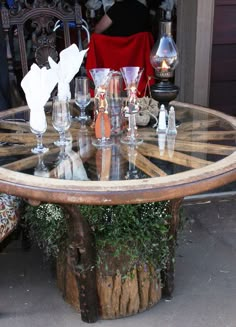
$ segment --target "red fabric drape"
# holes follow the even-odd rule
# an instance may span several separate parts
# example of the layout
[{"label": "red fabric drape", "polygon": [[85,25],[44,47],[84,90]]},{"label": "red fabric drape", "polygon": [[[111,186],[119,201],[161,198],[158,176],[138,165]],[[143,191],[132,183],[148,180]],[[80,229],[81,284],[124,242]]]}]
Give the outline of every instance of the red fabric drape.
[{"label": "red fabric drape", "polygon": [[[145,87],[146,87],[149,76],[154,76],[154,70],[150,63],[150,53],[154,43],[152,34],[148,32],[142,32],[126,37],[120,37],[108,36],[100,34],[92,34],[87,55],[86,64],[87,73],[90,78],[89,70],[95,68],[109,68],[118,71],[121,67],[134,66],[144,67],[144,70],[138,88],[140,95],[144,95]],[[154,80],[152,77],[150,84],[154,84]]]}]

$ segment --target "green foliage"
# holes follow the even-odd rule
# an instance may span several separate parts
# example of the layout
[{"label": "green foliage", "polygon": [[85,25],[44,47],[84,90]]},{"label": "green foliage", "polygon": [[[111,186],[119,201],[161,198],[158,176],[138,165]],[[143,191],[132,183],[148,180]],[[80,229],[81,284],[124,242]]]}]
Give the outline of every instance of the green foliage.
[{"label": "green foliage", "polygon": [[151,203],[134,205],[100,206],[81,206],[81,213],[87,218],[91,226],[94,231],[98,253],[98,263],[103,264],[108,248],[115,257],[124,256],[128,257],[128,263],[123,269],[127,271],[132,267],[141,263],[151,264],[162,269],[166,263],[166,259],[169,253],[168,244],[168,237],[169,226],[168,221],[169,217],[167,206],[168,202]]},{"label": "green foliage", "polygon": [[[83,216],[87,218],[95,236],[97,251],[97,264],[105,270],[110,271],[110,265],[112,265],[113,270],[117,268],[125,273],[135,266],[141,264],[150,264],[159,269],[164,268],[169,254],[169,249],[168,245],[169,237],[169,225],[168,202],[157,202],[153,203],[130,205],[104,206],[86,206],[84,205],[79,207]],[[62,210],[58,205],[50,204],[43,204],[37,207],[28,207],[24,218],[30,226],[33,238],[37,240],[38,244],[43,247],[48,255],[57,255],[60,249],[66,245],[66,225]],[[113,264],[117,260],[117,267]],[[123,269],[121,269],[120,264],[122,264]]]},{"label": "green foliage", "polygon": [[67,239],[67,235],[66,220],[65,222],[63,211],[60,206],[52,204],[42,204],[38,206],[32,206],[28,205],[22,218],[23,224],[26,224],[29,229],[30,234],[30,238],[37,243],[39,247],[43,249],[47,256],[52,256],[56,257],[61,249],[65,247]]}]

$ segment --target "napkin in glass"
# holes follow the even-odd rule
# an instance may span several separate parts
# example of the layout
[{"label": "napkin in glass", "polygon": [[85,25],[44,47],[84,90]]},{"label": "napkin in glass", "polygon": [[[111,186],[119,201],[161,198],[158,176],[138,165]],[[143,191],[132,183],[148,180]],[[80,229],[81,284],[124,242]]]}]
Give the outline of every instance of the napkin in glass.
[{"label": "napkin in glass", "polygon": [[33,63],[28,73],[24,77],[21,82],[21,86],[24,91],[26,98],[27,103],[30,110],[30,125],[32,129],[38,132],[44,132],[46,127],[46,118],[45,114],[44,107],[50,97],[52,91],[56,85],[58,80],[57,81],[57,76],[55,72],[51,69],[46,69],[46,67],[41,68],[37,65]]},{"label": "napkin in glass", "polygon": [[81,66],[84,56],[88,49],[80,51],[79,50],[76,44],[72,44],[72,45],[65,49],[61,51],[59,55],[60,60],[58,64],[50,57],[48,57],[49,64],[52,70],[55,71],[58,77],[58,96],[59,100],[70,100],[71,98],[70,86],[69,84],[74,77],[78,72]]}]

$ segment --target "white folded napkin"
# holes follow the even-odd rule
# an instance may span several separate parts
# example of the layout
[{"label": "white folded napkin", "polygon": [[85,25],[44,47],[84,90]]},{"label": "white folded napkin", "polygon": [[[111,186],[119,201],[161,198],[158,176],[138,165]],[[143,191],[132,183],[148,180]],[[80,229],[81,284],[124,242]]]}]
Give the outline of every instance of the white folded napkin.
[{"label": "white folded napkin", "polygon": [[51,69],[46,69],[46,67],[40,68],[35,64],[33,64],[30,69],[21,82],[21,86],[25,93],[27,103],[30,110],[30,125],[33,130],[40,132],[44,132],[46,128],[46,119],[45,114],[44,107],[50,97],[52,91],[57,83],[57,76],[55,72]]},{"label": "white folded napkin", "polygon": [[84,57],[88,49],[80,51],[79,50],[76,44],[72,44],[72,45],[65,49],[61,51],[59,55],[60,59],[59,63],[57,63],[50,57],[48,57],[49,64],[52,70],[56,71],[58,78],[58,96],[59,100],[64,100],[71,99],[71,95],[70,88],[69,84],[75,75],[76,75],[80,68]]}]

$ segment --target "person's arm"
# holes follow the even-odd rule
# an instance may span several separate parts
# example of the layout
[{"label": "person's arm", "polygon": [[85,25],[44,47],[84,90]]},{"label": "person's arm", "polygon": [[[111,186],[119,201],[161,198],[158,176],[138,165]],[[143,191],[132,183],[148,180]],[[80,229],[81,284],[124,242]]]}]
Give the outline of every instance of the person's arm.
[{"label": "person's arm", "polygon": [[112,21],[109,17],[109,16],[105,14],[101,19],[96,25],[94,31],[96,33],[100,34],[102,33],[112,25]]}]

